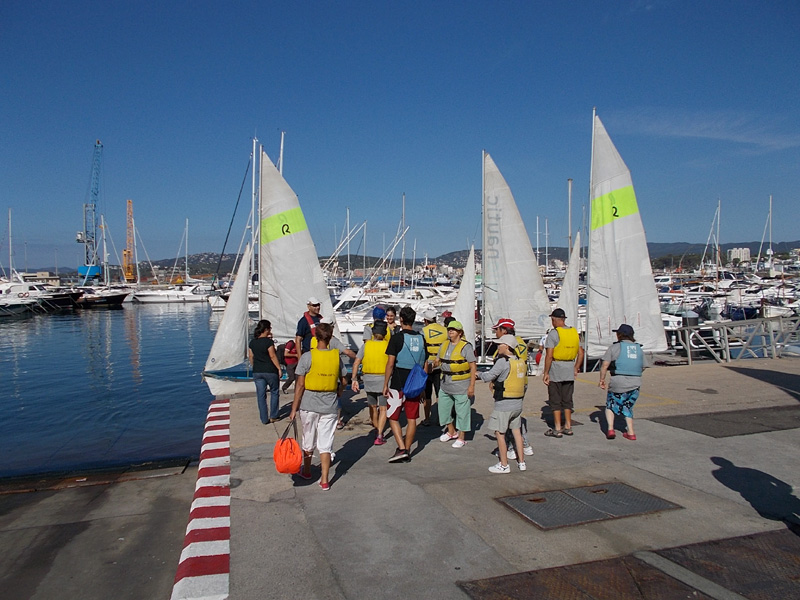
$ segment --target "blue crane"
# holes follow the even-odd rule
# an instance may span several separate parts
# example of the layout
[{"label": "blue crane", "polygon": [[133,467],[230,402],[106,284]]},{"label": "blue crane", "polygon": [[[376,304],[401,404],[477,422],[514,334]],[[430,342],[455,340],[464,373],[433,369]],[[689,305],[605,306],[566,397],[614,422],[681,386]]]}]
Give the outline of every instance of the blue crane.
[{"label": "blue crane", "polygon": [[96,140],[93,156],[89,202],[84,204],[84,230],[78,232],[76,241],[85,245],[85,264],[78,267],[78,273],[87,280],[101,275],[101,268],[98,264],[97,229],[96,207],[99,194],[101,163],[103,146],[100,140]]}]

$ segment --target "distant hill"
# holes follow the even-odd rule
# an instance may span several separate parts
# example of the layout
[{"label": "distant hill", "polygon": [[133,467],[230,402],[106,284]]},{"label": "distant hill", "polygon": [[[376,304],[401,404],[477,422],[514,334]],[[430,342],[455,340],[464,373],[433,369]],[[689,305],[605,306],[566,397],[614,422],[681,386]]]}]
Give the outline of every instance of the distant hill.
[{"label": "distant hill", "polygon": [[[233,270],[237,254],[224,254],[220,260],[220,254],[207,252],[189,255],[190,275],[197,276],[215,274],[219,268],[219,272],[223,278]],[[675,257],[679,260],[683,256],[702,255],[706,244],[679,242],[671,243],[647,243],[651,260],[667,257]],[[458,268],[466,266],[469,250],[459,250],[428,259],[429,264],[442,264]],[[722,244],[723,259],[730,248],[749,248],[753,258],[757,255],[761,242],[737,242]],[[800,240],[773,243],[774,253],[788,253],[791,249],[800,248]],[[566,247],[552,247],[548,249],[548,258],[567,261],[569,252]],[[175,258],[153,261],[154,266],[170,270],[175,264]],[[363,256],[351,255],[350,264],[352,269],[361,269],[365,261]],[[366,256],[367,269],[375,266],[381,258]],[[347,257],[342,255],[336,260],[341,268],[346,267]],[[29,270],[56,272],[55,266]],[[68,275],[77,271],[66,270],[62,267],[58,271],[63,275]],[[147,263],[142,262],[139,269],[146,273],[149,268]],[[183,271],[183,258],[178,261],[178,271]],[[481,261],[481,250],[475,252],[477,262]],[[540,256],[543,262],[545,252],[544,248],[540,248]],[[413,263],[408,256],[405,263],[409,268]],[[418,265],[424,264],[424,259],[418,259],[414,262]],[[395,259],[393,265],[396,269],[399,259]],[[766,250],[767,245],[763,244],[762,253]],[[320,257],[322,263],[328,258]]]}]

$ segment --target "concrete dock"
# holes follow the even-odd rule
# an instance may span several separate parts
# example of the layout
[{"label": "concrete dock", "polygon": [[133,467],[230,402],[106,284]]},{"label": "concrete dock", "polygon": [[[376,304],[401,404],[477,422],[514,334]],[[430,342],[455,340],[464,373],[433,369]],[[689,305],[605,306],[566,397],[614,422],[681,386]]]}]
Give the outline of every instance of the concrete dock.
[{"label": "concrete dock", "polygon": [[[648,369],[635,411],[637,441],[604,438],[604,392],[597,387],[597,373],[581,374],[576,384],[573,437],[545,438],[546,389],[533,377],[525,400],[528,437],[536,452],[526,460],[528,469],[496,476],[486,469],[495,463],[493,433],[484,428],[492,407],[487,385],[478,384],[468,445],[458,450],[438,440],[439,427],[420,427],[410,463],[387,463],[396,445],[373,446],[363,392],[344,402],[347,426],[337,434],[330,492],[318,487],[319,461],[315,457],[311,481],[276,473],[272,460],[272,447],[287,423],[261,425],[253,398],[237,398],[230,401],[230,599],[270,598],[349,599],[370,598],[800,598],[800,544],[797,454],[800,447],[800,359],[780,359]],[[102,513],[92,514],[70,490],[0,495],[0,538],[5,548],[0,566],[0,582],[6,598],[84,597],[169,598],[195,484],[192,471],[160,479],[157,487],[147,480],[110,484],[104,495],[119,494],[116,513],[126,515],[125,530],[140,538],[130,554],[162,556],[142,539],[159,530],[175,536],[171,562],[147,564],[147,586],[122,585],[112,561],[126,558],[115,550],[113,540],[124,535],[99,529]],[[540,508],[559,494],[613,493],[623,487],[668,505],[629,516],[611,515],[569,525],[578,511],[568,508],[544,517],[566,520],[553,527],[540,527],[509,508],[501,499],[522,495]],[[53,595],[61,581],[85,593]],[[59,538],[55,528],[80,529]],[[62,497],[64,504],[56,516],[52,510]]]}]

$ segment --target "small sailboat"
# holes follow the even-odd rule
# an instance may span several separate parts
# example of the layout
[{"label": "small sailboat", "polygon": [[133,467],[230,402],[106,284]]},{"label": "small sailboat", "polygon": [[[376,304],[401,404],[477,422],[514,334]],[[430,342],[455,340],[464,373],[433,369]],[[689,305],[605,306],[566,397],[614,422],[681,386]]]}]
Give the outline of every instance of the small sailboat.
[{"label": "small sailboat", "polygon": [[458,291],[455,303],[452,309],[453,317],[463,324],[463,339],[470,342],[474,345],[476,337],[475,298],[475,277],[476,273],[474,253],[474,246],[471,247],[467,262],[463,273],[460,287]]},{"label": "small sailboat", "polygon": [[[294,339],[298,320],[303,316],[309,297],[315,297],[321,301],[321,315],[333,320],[332,305],[316,250],[297,196],[262,149],[260,157],[260,166],[259,291],[259,318],[269,320],[276,345]],[[231,296],[228,300],[217,337],[224,335],[240,335],[242,323],[248,323],[247,300],[250,256],[241,263]],[[214,395],[256,390],[247,368],[235,367],[243,362],[240,357],[232,367],[220,373],[219,367],[203,373]],[[219,385],[210,382],[220,379],[239,386]],[[227,352],[224,358],[216,358],[216,364],[229,360]],[[233,349],[237,344],[226,344],[221,347]],[[233,302],[233,318],[227,318]],[[338,328],[334,322],[334,335],[339,336]],[[241,348],[246,349],[246,333]]]},{"label": "small sailboat", "polygon": [[615,329],[624,322],[634,327],[636,341],[643,345],[646,352],[666,351],[667,344],[645,236],[630,172],[616,149],[598,116],[594,113],[591,173],[591,191],[587,323],[587,358],[599,358],[616,339]]},{"label": "small sailboat", "polygon": [[517,335],[525,340],[538,339],[549,328],[551,308],[530,240],[510,188],[489,154],[484,151],[483,160],[483,262],[482,279],[483,319],[482,332],[484,337],[491,340],[494,336],[491,327],[499,318],[509,318],[515,321]]},{"label": "small sailboat", "polygon": [[250,259],[251,249],[248,244],[243,254],[231,292],[205,365],[203,376],[212,394],[216,396],[230,395],[240,393],[254,393],[255,389],[250,366],[247,360],[247,353],[249,329],[248,306],[248,287],[250,272]]}]

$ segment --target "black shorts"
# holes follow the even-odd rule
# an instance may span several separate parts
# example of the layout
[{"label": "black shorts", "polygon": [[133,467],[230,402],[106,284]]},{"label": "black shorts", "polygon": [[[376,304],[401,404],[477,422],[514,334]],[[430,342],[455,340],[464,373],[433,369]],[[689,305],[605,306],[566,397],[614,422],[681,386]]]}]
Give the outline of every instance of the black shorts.
[{"label": "black shorts", "polygon": [[574,381],[553,382],[551,381],[548,386],[548,404],[553,411],[569,410],[573,410],[573,401]]}]

